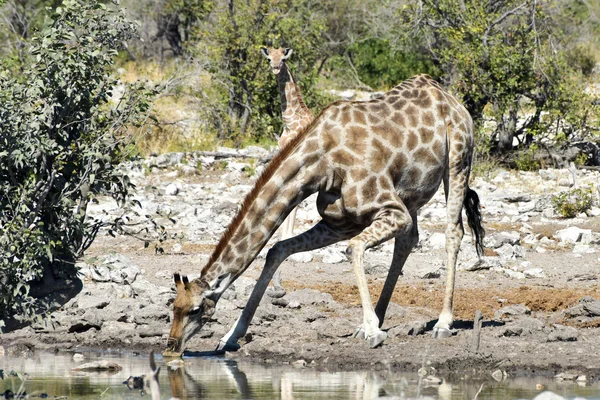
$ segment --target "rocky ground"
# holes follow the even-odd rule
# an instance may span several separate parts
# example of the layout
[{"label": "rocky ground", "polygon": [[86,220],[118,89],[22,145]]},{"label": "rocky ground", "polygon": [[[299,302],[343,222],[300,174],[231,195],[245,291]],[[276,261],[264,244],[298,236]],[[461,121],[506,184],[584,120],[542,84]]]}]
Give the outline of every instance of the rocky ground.
[{"label": "rocky ground", "polygon": [[[286,296],[279,298],[265,296],[242,347],[233,357],[272,362],[305,363],[319,368],[416,370],[429,366],[446,375],[471,376],[496,372],[496,377],[523,375],[560,375],[561,379],[585,381],[600,380],[600,212],[597,189],[593,189],[597,206],[573,219],[561,219],[552,205],[551,196],[574,187],[599,186],[600,172],[568,169],[533,172],[493,171],[487,178],[475,177],[470,186],[480,194],[486,231],[486,256],[479,261],[467,231],[460,254],[455,301],[456,334],[450,338],[434,340],[430,333],[441,307],[445,276],[445,201],[441,190],[419,214],[420,242],[405,266],[383,326],[389,336],[382,348],[370,349],[366,342],[350,337],[363,318],[352,268],[345,255],[345,243],[309,253],[295,255],[281,265]],[[161,244],[162,252],[135,239],[102,232],[79,265],[84,285],[82,292],[53,314],[50,321],[1,335],[0,351],[16,354],[43,349],[75,350],[85,348],[164,350],[171,319],[170,305],[175,295],[172,275],[176,270],[195,278],[262,167],[262,161],[270,155],[258,147],[237,152],[221,149],[217,157],[204,154],[169,154],[129,164],[126,169],[138,188],[140,224],[146,215],[153,215],[167,228],[168,238]],[[188,345],[188,351],[211,352],[242,310],[264,262],[264,252],[221,298],[213,320]],[[391,242],[368,251],[365,261],[372,297],[376,300],[385,278],[392,254]],[[295,231],[301,232],[320,220],[312,196],[299,206]],[[89,208],[98,218],[112,218],[122,211],[108,198]],[[476,309],[484,312],[482,330],[472,328]],[[267,248],[277,240],[277,233]]]}]

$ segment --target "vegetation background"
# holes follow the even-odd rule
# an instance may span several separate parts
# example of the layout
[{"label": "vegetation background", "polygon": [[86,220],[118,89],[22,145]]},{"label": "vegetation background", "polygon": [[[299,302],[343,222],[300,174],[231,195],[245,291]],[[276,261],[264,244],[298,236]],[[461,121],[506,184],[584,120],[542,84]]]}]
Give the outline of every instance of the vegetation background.
[{"label": "vegetation background", "polygon": [[[135,204],[126,203],[131,186],[118,164],[129,158],[172,151],[211,150],[219,146],[274,145],[283,127],[276,81],[259,49],[262,45],[293,48],[294,52],[288,63],[299,83],[306,103],[315,113],[336,98],[332,91],[348,89],[370,92],[385,91],[416,73],[428,73],[463,100],[477,124],[477,173],[483,173],[500,163],[523,169],[557,166],[560,159],[588,165],[600,165],[600,86],[598,82],[600,53],[600,2],[587,0],[336,0],[128,0],[114,1],[41,0],[0,0],[0,207],[0,325],[23,322],[45,313],[58,300],[39,287],[69,288],[75,275],[73,264],[90,245],[99,229],[107,226],[114,232],[124,232],[127,212],[135,213]],[[85,206],[99,195],[111,195],[124,205],[124,218],[110,222],[89,220]],[[164,235],[164,227],[153,224],[158,235]]]}]

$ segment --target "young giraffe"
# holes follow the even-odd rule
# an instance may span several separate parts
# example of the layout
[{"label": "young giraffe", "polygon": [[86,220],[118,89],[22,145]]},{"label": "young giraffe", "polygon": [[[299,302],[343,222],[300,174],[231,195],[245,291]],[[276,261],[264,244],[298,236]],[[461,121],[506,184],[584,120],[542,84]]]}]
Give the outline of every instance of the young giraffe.
[{"label": "young giraffe", "polygon": [[[244,201],[241,209],[219,242],[199,278],[193,281],[175,274],[177,296],[174,302],[174,317],[165,355],[180,355],[187,340],[199,330],[214,313],[216,303],[225,289],[244,272],[291,210],[310,194],[318,192],[317,205],[322,220],[307,232],[275,244],[268,253],[264,267],[245,308],[234,326],[221,340],[218,349],[236,349],[238,339],[244,335],[272,276],[282,261],[292,254],[319,248],[350,238],[347,253],[351,255],[363,308],[363,324],[358,331],[374,348],[388,337],[380,328],[395,285],[410,251],[418,241],[417,210],[429,201],[443,180],[447,203],[446,249],[447,255],[447,277],[443,308],[434,329],[434,337],[448,337],[453,319],[453,300],[456,260],[464,232],[461,211],[464,204],[478,252],[482,253],[483,230],[477,194],[468,187],[473,145],[473,123],[466,109],[427,75],[419,75],[404,82],[380,98],[367,102],[337,102],[326,108],[305,131],[295,137],[270,163]],[[364,250],[395,237],[393,261],[377,305],[373,308],[363,267]]]},{"label": "young giraffe", "polygon": [[[276,76],[281,102],[282,115],[284,124],[284,129],[279,141],[279,145],[280,149],[284,147],[296,136],[301,132],[314,120],[314,116],[304,103],[299,88],[285,62],[291,55],[293,50],[289,48],[270,48],[262,47],[261,52],[269,61],[273,72]],[[296,213],[296,207],[290,213],[281,226],[281,241],[292,237]],[[279,269],[273,277],[273,281],[276,291],[282,292],[281,277],[281,272]]]}]

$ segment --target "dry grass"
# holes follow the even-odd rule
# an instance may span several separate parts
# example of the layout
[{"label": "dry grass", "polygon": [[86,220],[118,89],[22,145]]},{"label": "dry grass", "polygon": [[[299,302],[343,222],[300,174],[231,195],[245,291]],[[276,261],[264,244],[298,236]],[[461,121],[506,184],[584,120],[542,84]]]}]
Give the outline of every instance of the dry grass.
[{"label": "dry grass", "polygon": [[[487,318],[493,317],[495,312],[503,306],[515,304],[526,304],[532,311],[551,312],[565,309],[574,305],[584,296],[589,296],[600,298],[600,286],[580,289],[563,288],[559,289],[521,286],[523,287],[500,290],[489,288],[476,289],[470,288],[458,288],[455,293],[454,302],[455,319],[471,319],[477,309],[481,310]],[[432,285],[421,284],[416,286],[402,285],[397,285],[391,300],[400,305],[405,306],[429,308],[436,311],[441,310],[444,292],[444,284]],[[310,288],[331,294],[336,301],[346,305],[355,306],[360,305],[360,298],[357,286],[336,282],[313,285],[307,285],[293,281],[284,283],[287,290],[296,290],[306,288]],[[380,293],[383,283],[372,283],[370,287],[373,302],[376,302],[378,297],[375,293]],[[500,299],[504,299],[501,304]]]}]

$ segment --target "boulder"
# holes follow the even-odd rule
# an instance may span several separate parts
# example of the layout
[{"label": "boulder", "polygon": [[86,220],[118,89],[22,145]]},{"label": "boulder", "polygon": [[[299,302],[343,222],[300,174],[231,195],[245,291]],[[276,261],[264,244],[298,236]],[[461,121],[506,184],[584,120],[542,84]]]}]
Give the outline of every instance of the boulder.
[{"label": "boulder", "polygon": [[576,227],[571,227],[557,231],[553,236],[561,242],[573,243],[580,242],[583,235],[586,234],[591,234],[591,229],[583,229]]}]

